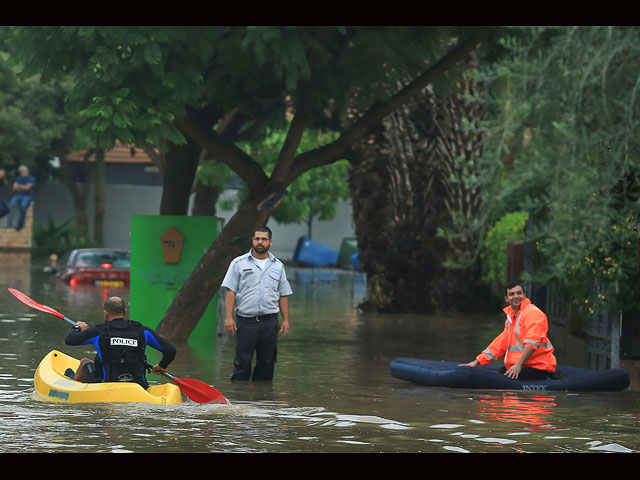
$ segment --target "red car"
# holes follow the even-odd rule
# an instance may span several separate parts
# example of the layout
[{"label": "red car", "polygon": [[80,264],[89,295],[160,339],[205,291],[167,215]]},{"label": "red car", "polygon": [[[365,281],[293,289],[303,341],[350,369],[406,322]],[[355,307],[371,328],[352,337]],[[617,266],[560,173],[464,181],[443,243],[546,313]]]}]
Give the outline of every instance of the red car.
[{"label": "red car", "polygon": [[91,285],[109,287],[128,287],[130,276],[130,252],[125,250],[98,248],[86,248],[73,250],[65,254],[61,260],[59,271],[56,276],[70,285]]}]

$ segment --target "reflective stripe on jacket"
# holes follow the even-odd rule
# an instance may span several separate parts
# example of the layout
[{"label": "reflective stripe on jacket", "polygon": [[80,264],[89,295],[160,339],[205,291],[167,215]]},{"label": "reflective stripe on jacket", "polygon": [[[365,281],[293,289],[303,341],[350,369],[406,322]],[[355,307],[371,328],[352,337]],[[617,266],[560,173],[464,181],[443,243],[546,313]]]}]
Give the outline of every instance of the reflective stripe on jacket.
[{"label": "reflective stripe on jacket", "polygon": [[507,370],[516,363],[526,348],[530,348],[535,351],[523,366],[551,372],[555,371],[557,362],[553,353],[554,349],[547,335],[548,327],[547,316],[526,297],[522,302],[519,312],[514,321],[512,307],[508,306],[502,310],[506,313],[505,328],[476,359],[483,365],[488,364],[504,355],[504,363]]}]

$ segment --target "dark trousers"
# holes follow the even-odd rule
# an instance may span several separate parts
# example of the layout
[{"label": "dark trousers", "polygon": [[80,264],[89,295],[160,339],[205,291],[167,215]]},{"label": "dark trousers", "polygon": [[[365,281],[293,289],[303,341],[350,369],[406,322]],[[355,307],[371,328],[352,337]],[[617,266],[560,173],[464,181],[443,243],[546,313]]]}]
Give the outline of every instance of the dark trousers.
[{"label": "dark trousers", "polygon": [[[263,317],[259,319],[237,316],[236,321],[237,328],[236,337],[236,347],[234,365],[234,370],[231,380],[238,380],[271,381],[274,375],[274,371],[277,354],[278,320],[278,313]],[[254,351],[256,355],[256,364],[252,374],[251,369]]]},{"label": "dark trousers", "polygon": [[16,205],[18,208],[19,215],[16,227],[17,230],[20,230],[24,227],[26,216],[27,211],[32,201],[31,196],[27,195],[16,194],[12,198],[10,202],[10,206]]},{"label": "dark trousers", "polygon": [[0,218],[1,218],[8,214],[10,210],[9,206],[5,200],[1,198],[0,199]]}]

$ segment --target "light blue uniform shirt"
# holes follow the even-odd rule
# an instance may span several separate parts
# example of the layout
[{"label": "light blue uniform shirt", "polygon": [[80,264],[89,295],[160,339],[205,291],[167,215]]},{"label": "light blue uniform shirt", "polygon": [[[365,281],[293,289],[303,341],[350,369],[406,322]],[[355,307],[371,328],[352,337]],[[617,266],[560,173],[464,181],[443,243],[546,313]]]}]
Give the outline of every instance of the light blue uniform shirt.
[{"label": "light blue uniform shirt", "polygon": [[279,297],[288,296],[294,294],[286,277],[284,264],[268,251],[268,260],[263,270],[258,266],[250,252],[232,260],[221,286],[233,291],[236,295],[235,309],[238,314],[246,317],[275,313],[279,313]]}]

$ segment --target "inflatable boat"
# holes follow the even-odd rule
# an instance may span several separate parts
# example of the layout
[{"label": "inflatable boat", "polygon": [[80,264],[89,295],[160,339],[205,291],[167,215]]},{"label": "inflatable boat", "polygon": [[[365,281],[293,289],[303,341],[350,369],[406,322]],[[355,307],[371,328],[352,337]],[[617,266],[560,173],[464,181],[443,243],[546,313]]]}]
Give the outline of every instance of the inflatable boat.
[{"label": "inflatable boat", "polygon": [[390,372],[393,377],[422,385],[429,386],[469,389],[529,390],[546,391],[586,391],[591,392],[620,391],[630,387],[630,378],[627,372],[620,368],[601,370],[592,370],[573,366],[559,365],[556,370],[560,372],[559,379],[533,380],[523,380],[509,378],[499,371],[502,365],[496,364],[475,367],[459,366],[459,362],[428,360],[409,358],[394,358],[390,364]]},{"label": "inflatable boat", "polygon": [[34,378],[35,393],[40,399],[51,402],[66,403],[95,403],[99,402],[122,403],[138,402],[168,405],[183,403],[180,389],[177,385],[170,383],[152,385],[146,390],[136,383],[124,382],[82,383],[65,376],[64,372],[69,368],[75,372],[81,361],[55,350],[46,355],[38,366]]}]

